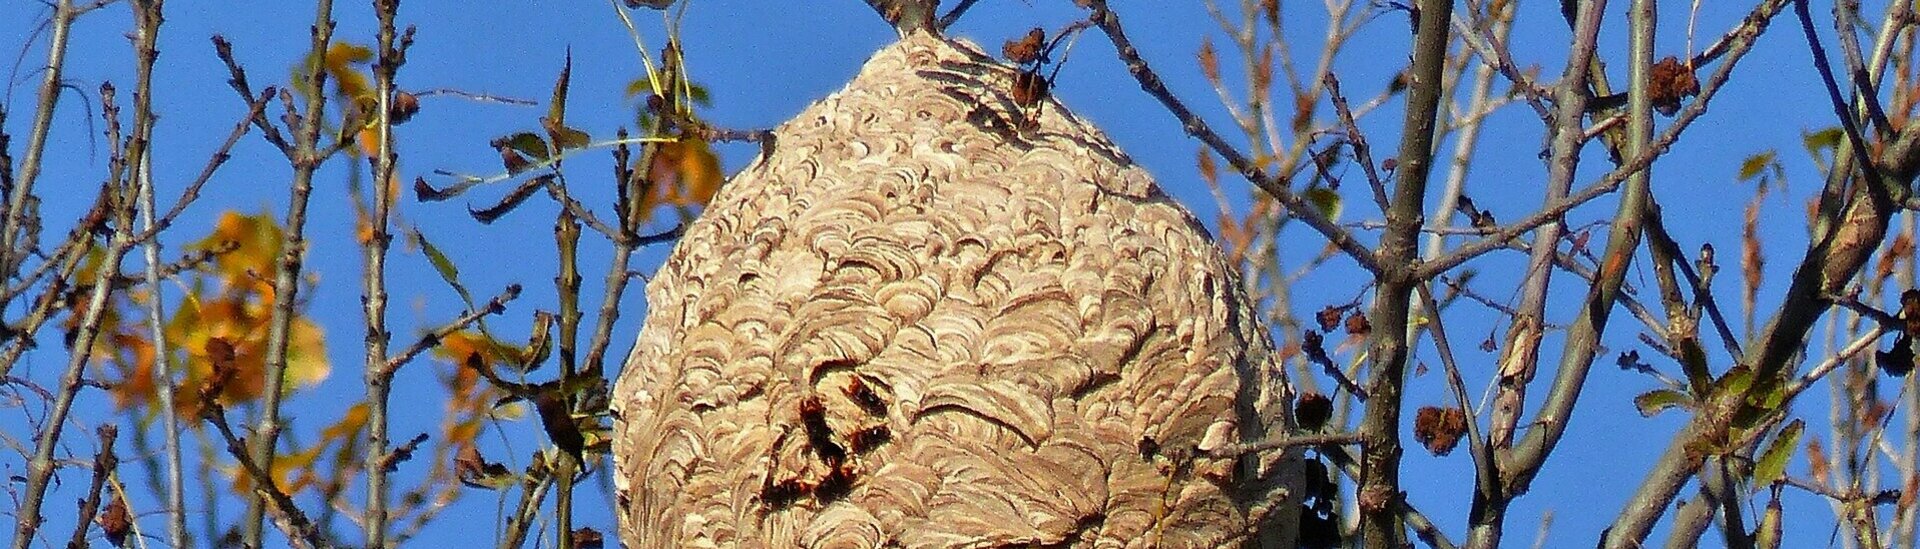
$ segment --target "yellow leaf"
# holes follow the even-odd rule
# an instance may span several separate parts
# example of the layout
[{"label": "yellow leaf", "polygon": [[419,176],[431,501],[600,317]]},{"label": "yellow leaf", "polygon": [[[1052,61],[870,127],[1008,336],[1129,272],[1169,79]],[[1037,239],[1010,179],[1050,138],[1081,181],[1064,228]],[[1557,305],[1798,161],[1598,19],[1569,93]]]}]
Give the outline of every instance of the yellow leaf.
[{"label": "yellow leaf", "polygon": [[[278,265],[282,231],[274,218],[267,214],[246,215],[228,211],[215,223],[214,233],[191,247],[219,251],[206,277],[196,278],[165,326],[172,352],[184,358],[182,362],[186,375],[181,391],[191,392],[213,373],[213,362],[208,350],[209,343],[218,338],[233,352],[233,378],[225,384],[219,398],[227,403],[247,402],[264,396],[269,326],[276,300],[272,279]],[[289,327],[287,354],[287,391],[309,387],[325,379],[330,371],[322,328],[298,310]],[[185,398],[176,412],[190,416],[198,412],[197,398]]]},{"label": "yellow leaf", "polygon": [[327,378],[330,372],[330,363],[326,358],[324,331],[314,322],[303,315],[296,318],[292,324],[288,350],[288,361],[286,377],[288,391],[316,385]]},{"label": "yellow leaf", "polygon": [[342,95],[351,98],[372,94],[372,88],[366,75],[354,66],[369,63],[373,58],[373,53],[369,48],[343,41],[337,41],[332,43],[325,57],[325,68],[330,78],[334,79],[337,87]]},{"label": "yellow leaf", "polygon": [[[311,472],[312,466],[324,448],[320,444],[306,449],[298,449],[288,448],[279,453],[267,469],[270,477],[280,490],[289,495],[296,495],[303,489],[311,486],[315,479]],[[222,468],[224,472],[232,477],[232,488],[235,493],[244,495],[251,494],[254,488],[254,481],[240,466],[227,466]]]},{"label": "yellow leaf", "polygon": [[230,245],[232,249],[216,256],[215,263],[219,273],[230,284],[250,278],[269,279],[276,270],[282,237],[282,232],[276,220],[269,214],[246,215],[230,210],[223,213],[216,223],[213,234],[190,246],[199,250],[226,250]]}]

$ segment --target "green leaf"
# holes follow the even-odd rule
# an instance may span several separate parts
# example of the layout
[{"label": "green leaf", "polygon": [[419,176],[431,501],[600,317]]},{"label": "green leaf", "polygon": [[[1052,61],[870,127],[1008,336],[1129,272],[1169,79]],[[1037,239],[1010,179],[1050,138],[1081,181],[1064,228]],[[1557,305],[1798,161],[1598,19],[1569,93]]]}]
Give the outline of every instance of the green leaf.
[{"label": "green leaf", "polygon": [[698,84],[689,83],[689,98],[697,105],[701,107],[711,107],[711,94],[707,88]]},{"label": "green leaf", "polygon": [[1817,158],[1822,156],[1822,152],[1836,149],[1841,141],[1842,133],[1838,126],[1833,126],[1825,129],[1803,133],[1803,145],[1809,154]]},{"label": "green leaf", "polygon": [[[623,94],[628,98],[643,97],[656,94],[651,81],[644,77],[631,80],[623,89]],[[710,107],[712,103],[711,93],[708,88],[697,83],[687,82],[687,97],[696,105],[702,107]]]},{"label": "green leaf", "polygon": [[1805,420],[1795,419],[1784,427],[1774,438],[1772,442],[1762,454],[1756,464],[1752,479],[1756,488],[1770,484],[1774,481],[1783,477],[1788,462],[1804,429]]},{"label": "green leaf", "polygon": [[1741,181],[1750,181],[1770,168],[1778,169],[1778,153],[1772,149],[1749,156],[1743,160],[1739,168],[1737,178]]},{"label": "green leaf", "polygon": [[551,347],[551,329],[554,318],[552,313],[536,310],[528,344],[518,351],[518,369],[522,372],[528,372],[538,368],[550,355]]},{"label": "green leaf", "polygon": [[1695,402],[1693,398],[1678,391],[1667,389],[1658,389],[1641,394],[1634,399],[1635,406],[1644,417],[1652,417],[1672,407],[1692,408]]},{"label": "green leaf", "polygon": [[1773,378],[1770,383],[1763,380],[1756,380],[1748,367],[1739,366],[1729,372],[1716,387],[1716,395],[1736,395],[1741,397],[1741,406],[1737,407],[1729,425],[1738,436],[1745,436],[1746,432],[1759,427],[1784,404],[1787,385],[1780,376]]},{"label": "green leaf", "polygon": [[415,229],[410,229],[409,233],[415,243],[422,251],[439,275],[462,299],[469,310],[474,308],[474,300],[470,293],[459,281],[459,273],[455,264],[440,250],[426,239],[423,233]]},{"label": "green leaf", "polygon": [[1783,404],[1785,399],[1786,383],[1780,382],[1777,377],[1775,382],[1759,388],[1767,389],[1764,393],[1755,391],[1757,388],[1750,388],[1745,396],[1745,403],[1758,412],[1765,413],[1778,409]]},{"label": "green leaf", "polygon": [[1721,394],[1744,393],[1752,385],[1752,372],[1750,368],[1745,366],[1735,366],[1714,382],[1711,394]]},{"label": "green leaf", "polygon": [[547,132],[553,143],[559,150],[566,150],[584,148],[590,143],[590,135],[580,130],[562,125],[549,118],[543,118],[539,121]]},{"label": "green leaf", "polygon": [[548,113],[547,119],[552,120],[555,125],[564,126],[566,102],[570,82],[571,62],[571,53],[569,48],[566,54],[563,68],[556,80]]},{"label": "green leaf", "polygon": [[550,151],[545,140],[535,133],[529,132],[518,132],[500,140],[499,143],[538,161],[546,161],[550,155]]},{"label": "green leaf", "polygon": [[1342,201],[1340,196],[1336,191],[1323,187],[1309,188],[1305,193],[1305,199],[1330,220],[1338,221],[1342,207]]},{"label": "green leaf", "polygon": [[1677,349],[1679,353],[1682,368],[1694,397],[1700,399],[1708,398],[1714,379],[1708,367],[1706,354],[1697,338],[1687,337],[1678,342]]},{"label": "green leaf", "polygon": [[[625,95],[630,98],[635,97],[644,98],[650,95],[665,95],[658,92],[649,78],[643,76],[630,82],[625,89]],[[670,88],[674,87],[670,82],[668,86]]]}]

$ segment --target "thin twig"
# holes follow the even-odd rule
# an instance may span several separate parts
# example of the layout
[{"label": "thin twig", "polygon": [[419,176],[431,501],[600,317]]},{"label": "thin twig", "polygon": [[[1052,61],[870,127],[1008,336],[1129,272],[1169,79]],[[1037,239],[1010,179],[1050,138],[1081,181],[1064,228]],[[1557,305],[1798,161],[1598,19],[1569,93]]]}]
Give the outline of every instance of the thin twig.
[{"label": "thin twig", "polygon": [[1839,366],[1844,364],[1853,357],[1873,347],[1880,337],[1889,330],[1885,325],[1875,325],[1864,334],[1856,338],[1838,352],[1824,359],[1785,387],[1782,402],[1793,402],[1796,397]]},{"label": "thin twig", "polygon": [[[1729,355],[1737,361],[1744,359],[1744,352],[1725,317],[1701,274],[1694,267],[1692,263],[1684,261],[1675,261],[1675,267],[1687,280],[1692,291],[1696,305],[1702,308],[1707,314]],[[1649,235],[1653,238],[1672,245],[1678,250],[1677,244],[1666,228],[1663,221],[1659,216],[1655,216],[1648,225]]]},{"label": "thin twig", "polygon": [[962,15],[978,1],[976,0],[960,0],[956,5],[938,19],[937,24],[937,28],[943,31],[958,21]]},{"label": "thin twig", "polygon": [[117,425],[107,424],[99,427],[96,432],[99,439],[99,449],[94,456],[91,480],[86,497],[82,498],[79,508],[78,518],[67,546],[71,548],[87,548],[86,535],[100,507],[102,490],[108,479],[118,467],[119,459],[114,450],[114,446],[118,433]]},{"label": "thin twig", "polygon": [[265,106],[276,91],[270,86],[248,104],[248,115],[240,121],[210,156],[197,176],[187,186],[166,213],[154,219],[135,236],[136,241],[144,242],[154,239],[158,233],[168,228],[192,204],[197,201],[203,188],[231,156],[231,150],[247,132],[253,121],[261,118]]},{"label": "thin twig", "polygon": [[500,294],[490,299],[485,307],[474,311],[468,311],[451,321],[422,335],[416,342],[391,357],[387,358],[379,372],[380,375],[390,376],[424,352],[438,346],[447,337],[476,323],[486,316],[503,314],[506,304],[518,298],[522,289],[518,284],[511,284]]},{"label": "thin twig", "polygon": [[[190,270],[196,269],[211,262],[219,256],[238,248],[238,243],[226,242],[217,247],[198,249],[185,254],[175,261],[156,265],[155,273],[159,279],[168,279]],[[122,274],[114,276],[112,282],[116,290],[132,288],[138,286],[157,287],[157,282],[147,282],[144,265],[142,271],[138,276],[130,274]]]},{"label": "thin twig", "polygon": [[1317,446],[1339,444],[1348,445],[1359,444],[1365,441],[1356,433],[1323,433],[1280,436],[1261,441],[1231,445],[1207,451],[1208,456],[1217,459],[1228,459],[1237,458],[1245,455],[1298,446]]},{"label": "thin twig", "polygon": [[254,486],[253,494],[267,503],[280,519],[282,531],[288,536],[289,540],[308,548],[323,548],[330,547],[314,525],[299,508],[289,495],[277,485],[275,480],[264,467],[254,461],[245,440],[237,436],[225,418],[226,412],[218,402],[209,400],[203,403],[203,419],[215,428],[225,443],[225,448],[240,466]]},{"label": "thin twig", "polygon": [[1549,109],[1545,105],[1545,93],[1518,67],[1504,43],[1492,37],[1482,35],[1477,26],[1470,24],[1456,13],[1452,22],[1456,33],[1462,37],[1464,43],[1487,65],[1492,67],[1508,79],[1519,91],[1522,96],[1543,122],[1550,121]]},{"label": "thin twig", "polygon": [[1405,498],[1400,480],[1402,459],[1401,422],[1406,377],[1413,351],[1407,327],[1412,325],[1411,297],[1420,281],[1418,241],[1432,165],[1448,46],[1451,41],[1448,23],[1453,5],[1452,0],[1419,0],[1410,15],[1414,24],[1412,63],[1406,75],[1408,87],[1393,194],[1385,214],[1387,224],[1376,253],[1379,266],[1369,319],[1380,326],[1368,335],[1368,359],[1371,363],[1367,387],[1370,397],[1357,430],[1368,439],[1361,456],[1362,477],[1356,490],[1360,544],[1368,549],[1400,548],[1406,541],[1401,516],[1390,503]]},{"label": "thin twig", "polygon": [[[1553,202],[1518,221],[1503,227],[1492,236],[1463,246],[1425,263],[1420,270],[1420,279],[1460,266],[1467,261],[1503,246],[1502,242],[1559,219],[1567,212],[1600,196],[1613,192],[1633,174],[1650,166],[1678,140],[1684,130],[1705,113],[1711,100],[1730,78],[1733,69],[1751,50],[1772,19],[1790,0],[1772,0],[1759,6],[1729,35],[1740,38],[1730,48],[1720,66],[1702,83],[1700,95],[1683,109],[1666,128],[1651,141],[1648,147],[1598,180],[1568,195],[1566,199]],[[1920,132],[1914,138],[1920,141]]]},{"label": "thin twig", "polygon": [[[134,141],[129,147],[135,197],[126,197],[137,201],[138,215],[143,221],[142,233],[131,236],[128,244],[141,243],[145,259],[145,273],[148,286],[148,327],[155,350],[155,389],[161,410],[173,411],[173,368],[165,350],[168,346],[161,313],[164,293],[159,286],[159,238],[149,236],[162,221],[155,218],[155,185],[152,175],[151,135],[154,118],[151,107],[153,68],[159,54],[157,49],[158,33],[164,20],[162,0],[133,3],[137,68]],[[182,546],[186,544],[183,461],[177,419],[172,413],[162,413],[167,479],[166,507],[168,539],[171,545]],[[184,193],[190,196],[197,195],[199,188],[225,158],[237,136],[233,136],[210,160],[200,179]],[[131,233],[130,224],[117,232]]]},{"label": "thin twig", "polygon": [[1087,0],[1087,5],[1092,11],[1091,19],[1112,42],[1119,57],[1144,91],[1158,100],[1180,122],[1185,132],[1200,140],[1229,163],[1242,176],[1287,207],[1287,215],[1301,220],[1321,234],[1364,268],[1376,274],[1381,271],[1381,266],[1370,250],[1304,199],[1287,188],[1284,182],[1274,178],[1251,159],[1228,143],[1166,87],[1162,79],[1148,65],[1126,35],[1117,16],[1108,6],[1106,0]]},{"label": "thin twig", "polygon": [[[33,289],[41,287],[41,283],[49,275],[58,271],[58,267],[68,258],[84,253],[83,249],[91,244],[92,231],[100,226],[98,218],[91,222],[83,218],[80,230],[71,231],[68,237],[31,271],[24,275],[16,276],[17,282],[4,290],[4,300],[10,300]],[[96,205],[95,212],[89,212],[89,217],[100,211],[99,206],[102,196],[96,196]],[[5,373],[7,364],[12,362],[0,363],[0,374]]]},{"label": "thin twig", "polygon": [[733,142],[768,143],[774,139],[773,131],[766,129],[740,130],[715,126],[702,120],[698,120],[669,109],[661,109],[657,114],[664,119],[669,127],[677,128],[689,136],[706,142]]},{"label": "thin twig", "polygon": [[512,180],[523,174],[554,168],[565,159],[589,150],[639,143],[655,143],[677,141],[672,137],[641,137],[619,139],[589,143],[578,148],[562,150],[541,161],[531,163],[524,168],[487,176],[481,176],[459,173],[446,170],[434,170],[433,174],[454,178],[458,180],[453,184],[433,192],[430,198],[422,198],[429,201],[442,200],[457,196],[476,186]]},{"label": "thin twig", "polygon": [[1348,145],[1352,147],[1356,162],[1361,166],[1377,205],[1383,213],[1390,209],[1385,183],[1376,169],[1368,143],[1359,129],[1347,102],[1346,97],[1342,94],[1337,77],[1329,72],[1324,80],[1337,116],[1344,131],[1344,137]]},{"label": "thin twig", "polygon": [[[315,91],[309,94],[302,115],[289,110],[283,119],[297,135],[289,156],[293,174],[287,211],[273,285],[275,303],[268,320],[268,335],[265,351],[265,388],[250,452],[251,460],[256,466],[274,463],[277,452],[278,435],[282,427],[280,419],[292,329],[307,243],[305,235],[308,205],[315,172],[328,157],[319,155],[319,140],[325,116],[327,72],[318,62],[303,67],[303,75]],[[317,0],[308,53],[316,60],[328,51],[334,29],[332,0]],[[250,499],[241,527],[243,545],[263,547],[262,522],[266,508],[266,498],[256,497]]]},{"label": "thin twig", "polygon": [[[11,328],[10,341],[4,351],[0,351],[0,376],[5,376],[25,352],[36,345],[36,336],[44,325],[65,302],[71,281],[87,254],[75,251],[59,257],[59,265],[41,294],[33,301],[24,319],[19,321]],[[84,244],[90,244],[93,231],[104,225],[111,188],[103,188],[97,198],[94,207],[70,233],[69,241],[77,243],[72,247],[77,250]]]},{"label": "thin twig", "polygon": [[[34,221],[38,213],[29,211],[29,205],[35,201],[32,192],[42,165],[42,158],[61,90],[70,28],[81,12],[76,10],[71,0],[60,0],[54,7],[51,21],[52,33],[35,106],[34,115],[27,138],[27,144],[8,196],[6,196],[5,217],[0,222],[0,272],[9,277],[18,270],[16,263],[22,262],[15,254],[33,248],[35,243],[17,242],[23,229]],[[0,310],[8,309],[8,303],[0,300]]]},{"label": "thin twig", "polygon": [[[1689,449],[1701,437],[1722,437],[1723,421],[1730,422],[1734,410],[1745,407],[1745,394],[1736,392],[1713,399],[1702,408],[1691,425],[1676,436],[1646,476],[1624,510],[1615,520],[1606,543],[1619,547],[1631,546],[1642,541],[1679,491],[1698,469],[1700,460],[1688,457]],[[1828,248],[1834,240],[1830,237],[1816,239],[1809,247],[1807,260],[1796,273],[1785,302],[1755,355],[1747,361],[1755,366],[1754,393],[1764,394],[1791,356],[1796,356],[1802,351],[1805,333],[1825,310],[1816,294],[1826,274],[1835,270],[1847,271],[1847,279],[1857,267],[1850,259],[1834,257]],[[1776,0],[1757,7],[1742,26],[1764,30],[1765,25],[1789,0]],[[1723,64],[1732,63],[1744,52],[1736,47]],[[1829,208],[1839,197],[1830,197],[1821,201]],[[1838,178],[1849,179],[1840,168],[1831,175]],[[1853,230],[1873,232],[1873,228],[1863,225]],[[1822,213],[1823,218],[1838,213]]]},{"label": "thin twig", "polygon": [[[1536,92],[1524,87],[1519,94],[1508,93],[1498,100],[1491,96],[1495,72],[1509,75],[1492,64],[1481,63],[1474,69],[1465,116],[1455,115],[1448,125],[1448,131],[1455,134],[1454,147],[1447,176],[1441,194],[1428,219],[1428,226],[1445,227],[1450,225],[1456,210],[1453,206],[1465,192],[1466,179],[1484,127],[1483,119],[1508,104],[1515,95],[1523,96],[1537,104]],[[1492,19],[1492,41],[1505,45],[1514,27],[1515,4],[1508,2],[1495,7],[1482,3],[1485,10],[1499,9],[1501,13],[1487,13]],[[1423,259],[1430,259],[1442,253],[1448,240],[1445,235],[1432,234],[1427,238],[1422,255]],[[1475,16],[1472,10],[1468,10],[1467,17]],[[1456,31],[1466,35],[1456,24]]]},{"label": "thin twig", "polygon": [[[251,104],[257,101],[256,96],[248,82],[245,71],[233,55],[232,44],[220,35],[214,35],[211,39],[217,56],[229,70],[229,85],[239,94],[241,99]],[[250,122],[261,130],[263,138],[278,149],[291,161],[294,157],[294,146],[286,140],[279,130],[265,115],[263,111],[253,111],[251,115]],[[270,86],[259,94],[260,97],[269,98],[276,96],[278,90]]]},{"label": "thin twig", "polygon": [[499,103],[518,106],[538,106],[538,101],[481,93],[477,93],[448,88],[437,88],[413,93],[416,98],[423,98],[446,95],[482,102]]},{"label": "thin twig", "polygon": [[544,187],[552,198],[564,208],[568,213],[581,221],[594,230],[610,240],[622,240],[623,235],[621,231],[601,220],[586,206],[575,199],[569,194],[561,177],[548,179]]},{"label": "thin twig", "polygon": [[1487,501],[1502,497],[1497,466],[1489,439],[1482,434],[1475,407],[1472,403],[1446,333],[1444,324],[1439,317],[1439,306],[1432,294],[1429,283],[1423,282],[1416,288],[1424,308],[1432,316],[1428,328],[1440,357],[1449,388],[1466,417],[1469,451],[1474,463],[1477,492],[1484,493]]},{"label": "thin twig", "polygon": [[1895,129],[1882,108],[1878,97],[1879,91],[1869,73],[1854,27],[1854,19],[1860,8],[1858,0],[1840,0],[1835,2],[1833,10],[1835,31],[1849,78],[1854,87],[1852,95],[1859,103],[1863,104],[1867,119],[1872,125],[1877,136],[1883,139],[1892,135]]},{"label": "thin twig", "polygon": [[[19,496],[13,549],[27,549],[36,538],[47,488],[57,467],[53,457],[80,389],[85,386],[84,374],[100,335],[112,292],[111,278],[118,272],[122,261],[133,245],[130,239],[133,212],[131,163],[137,165],[144,156],[152,121],[149,94],[136,94],[134,137],[123,143],[120,139],[118,122],[119,110],[114,104],[115,90],[110,83],[101,86],[103,112],[115,153],[110,161],[108,181],[112,189],[109,212],[115,229],[86,295],[70,345],[70,352],[52,409],[36,436],[34,451],[28,463],[25,485]],[[153,37],[148,33],[135,41],[151,49]]]},{"label": "thin twig", "polygon": [[395,172],[398,158],[393,139],[395,80],[413,38],[412,27],[402,34],[397,31],[395,22],[400,0],[374,0],[373,5],[378,24],[375,64],[375,145],[369,167],[374,181],[373,208],[364,221],[368,236],[363,240],[362,301],[364,330],[364,380],[367,410],[367,451],[362,465],[366,475],[366,505],[361,519],[367,548],[387,547],[391,517],[389,476],[400,456],[407,455],[422,439],[417,438],[408,445],[390,449],[390,408],[394,374],[388,358],[392,335],[387,326],[387,262],[392,240],[390,223],[394,196],[388,189],[397,184]]},{"label": "thin twig", "polygon": [[[1456,545],[1439,530],[1427,516],[1416,508],[1404,496],[1391,499],[1390,505],[1393,511],[1399,515],[1424,543],[1435,549],[1455,549]],[[1361,482],[1364,476],[1359,465],[1349,453],[1339,446],[1322,446],[1320,450],[1342,473],[1355,482]]]},{"label": "thin twig", "polygon": [[[1597,278],[1588,291],[1574,324],[1568,330],[1556,374],[1538,413],[1538,426],[1528,431],[1501,465],[1505,488],[1514,493],[1524,493],[1561,440],[1599,348],[1599,344],[1617,296],[1621,292],[1626,270],[1640,244],[1651,198],[1650,175],[1645,167],[1634,169],[1621,196]],[[1656,17],[1651,0],[1633,0],[1629,9],[1630,37],[1628,127],[1623,138],[1623,157],[1644,157],[1658,152],[1660,146],[1652,144],[1653,133],[1651,75]],[[1692,107],[1705,104],[1704,97]]]}]

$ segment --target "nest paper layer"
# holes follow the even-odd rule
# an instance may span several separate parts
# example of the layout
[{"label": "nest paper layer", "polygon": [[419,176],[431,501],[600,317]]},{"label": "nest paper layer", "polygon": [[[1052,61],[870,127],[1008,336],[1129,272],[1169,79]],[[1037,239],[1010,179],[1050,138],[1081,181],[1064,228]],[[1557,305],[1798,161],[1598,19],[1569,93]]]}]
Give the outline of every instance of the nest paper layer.
[{"label": "nest paper layer", "polygon": [[623,538],[631,547],[1215,547],[1246,542],[1278,544],[1297,507],[1280,482],[1298,463],[1284,459],[1208,460],[1199,449],[1261,438],[1280,428],[1290,394],[1232,270],[1201,227],[1097,131],[1072,118],[1056,101],[1022,107],[1010,95],[1013,70],[964,45],[919,33],[875,54],[854,81],[778,128],[771,150],[726,184],[649,285],[646,323],[615,389],[615,451]]}]

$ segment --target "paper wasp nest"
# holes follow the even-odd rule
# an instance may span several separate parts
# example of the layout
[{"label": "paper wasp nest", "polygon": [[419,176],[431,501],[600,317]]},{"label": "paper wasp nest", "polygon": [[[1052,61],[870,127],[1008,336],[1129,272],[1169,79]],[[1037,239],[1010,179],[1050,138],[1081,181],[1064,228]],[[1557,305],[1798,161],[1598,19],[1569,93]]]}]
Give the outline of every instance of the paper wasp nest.
[{"label": "paper wasp nest", "polygon": [[1264,438],[1281,429],[1290,395],[1268,341],[1227,262],[1196,221],[1099,132],[1071,117],[1057,101],[1024,108],[1009,94],[1014,71],[967,45],[917,33],[877,53],[850,84],[777,128],[771,150],[726,183],[647,287],[650,312],[614,392],[616,482],[623,540],[629,547],[1201,547],[1290,545],[1299,505],[1282,479],[1298,479],[1295,456],[1212,460],[1196,449]]}]

